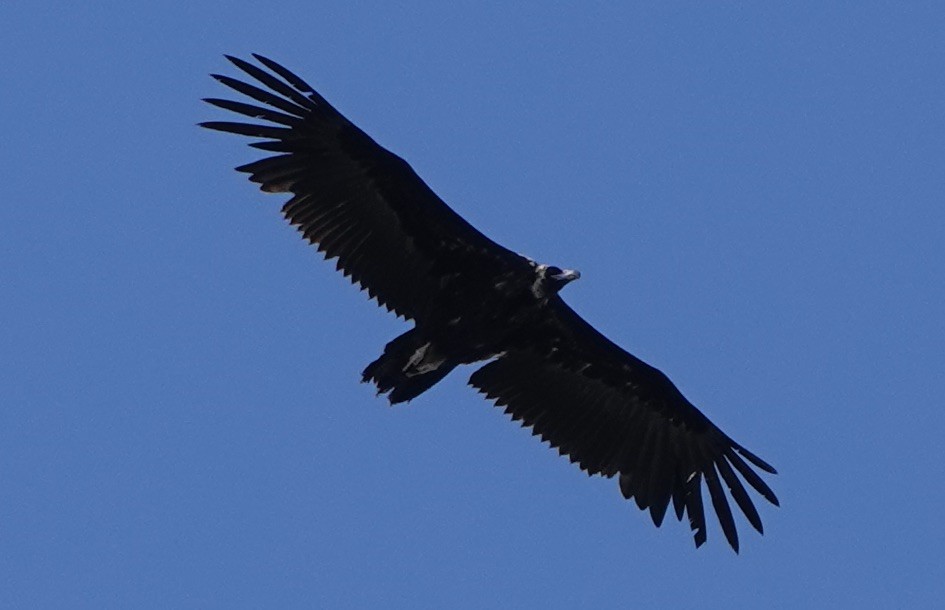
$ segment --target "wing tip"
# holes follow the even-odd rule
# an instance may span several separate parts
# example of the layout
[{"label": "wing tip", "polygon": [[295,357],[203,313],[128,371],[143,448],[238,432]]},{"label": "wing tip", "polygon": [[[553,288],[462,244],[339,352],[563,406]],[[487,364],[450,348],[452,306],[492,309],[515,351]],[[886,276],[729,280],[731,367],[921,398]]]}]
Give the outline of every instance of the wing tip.
[{"label": "wing tip", "polygon": [[736,443],[732,442],[732,446],[739,454],[758,468],[770,474],[778,475],[778,471],[772,466],[764,460],[742,446]]},{"label": "wing tip", "polygon": [[242,69],[243,66],[250,65],[244,60],[234,55],[224,54],[224,57],[230,62],[236,66]]},{"label": "wing tip", "polygon": [[266,56],[262,54],[253,52],[251,55],[252,57],[267,67],[273,69],[273,66],[277,66],[283,69],[286,69],[277,62]]}]

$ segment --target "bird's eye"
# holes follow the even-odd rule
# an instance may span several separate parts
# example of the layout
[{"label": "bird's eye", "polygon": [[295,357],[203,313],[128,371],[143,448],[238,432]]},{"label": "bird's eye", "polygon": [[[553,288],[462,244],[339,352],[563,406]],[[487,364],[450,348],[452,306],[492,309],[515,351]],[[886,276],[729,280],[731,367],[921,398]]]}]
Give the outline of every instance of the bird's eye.
[{"label": "bird's eye", "polygon": [[549,266],[546,270],[546,277],[556,276],[562,274],[563,272],[561,268],[554,266]]}]

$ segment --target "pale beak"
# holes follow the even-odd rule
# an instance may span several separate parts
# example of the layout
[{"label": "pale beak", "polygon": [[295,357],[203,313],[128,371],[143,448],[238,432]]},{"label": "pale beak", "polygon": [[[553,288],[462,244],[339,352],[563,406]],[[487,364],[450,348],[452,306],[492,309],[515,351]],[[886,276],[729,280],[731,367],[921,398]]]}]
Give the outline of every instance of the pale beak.
[{"label": "pale beak", "polygon": [[562,271],[562,273],[551,276],[551,278],[557,281],[565,283],[575,280],[579,279],[581,277],[581,273],[576,270],[569,270],[567,269]]}]

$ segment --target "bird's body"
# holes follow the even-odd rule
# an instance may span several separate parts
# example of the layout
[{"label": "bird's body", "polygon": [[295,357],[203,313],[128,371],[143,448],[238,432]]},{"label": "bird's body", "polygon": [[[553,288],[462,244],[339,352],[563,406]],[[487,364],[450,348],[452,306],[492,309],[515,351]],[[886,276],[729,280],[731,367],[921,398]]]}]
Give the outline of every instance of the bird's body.
[{"label": "bird's body", "polygon": [[546,315],[550,299],[568,282],[579,277],[577,273],[527,261],[525,265],[516,265],[512,268],[495,270],[487,266],[465,272],[454,270],[443,277],[443,289],[434,301],[429,314],[417,322],[415,328],[389,343],[381,357],[367,367],[363,374],[364,381],[373,381],[381,392],[389,392],[390,402],[397,403],[414,398],[459,365],[479,362],[509,351],[527,348]]},{"label": "bird's body", "polygon": [[251,146],[277,154],[241,167],[266,192],[291,192],[282,214],[344,272],[386,308],[415,323],[413,328],[387,344],[381,356],[366,367],[362,375],[394,404],[417,397],[459,365],[490,361],[472,374],[469,383],[589,473],[618,478],[622,494],[648,511],[659,526],[671,502],[678,519],[687,514],[698,546],[707,539],[701,489],[704,481],[726,538],[737,552],[737,534],[723,484],[751,524],[762,532],[761,520],[738,476],[775,505],[776,497],[749,464],[772,474],[774,469],[728,437],[695,408],[661,372],[636,358],[596,331],[562,300],[558,291],[581,274],[532,261],[493,242],[452,210],[419,177],[406,162],[375,143],[301,79],[270,59],[255,56],[268,71],[233,57],[233,63],[269,90],[224,76],[214,78],[263,105],[208,98],[213,105],[277,125],[228,122],[202,123],[207,128],[265,139]]}]

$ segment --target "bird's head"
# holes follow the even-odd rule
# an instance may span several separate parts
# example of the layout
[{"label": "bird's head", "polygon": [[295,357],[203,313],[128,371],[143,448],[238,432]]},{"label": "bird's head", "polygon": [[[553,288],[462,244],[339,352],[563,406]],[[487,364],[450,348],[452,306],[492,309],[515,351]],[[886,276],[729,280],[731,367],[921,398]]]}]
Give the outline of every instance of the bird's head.
[{"label": "bird's head", "polygon": [[538,298],[553,296],[558,292],[566,285],[572,281],[579,279],[581,275],[579,271],[566,269],[551,265],[538,265],[536,269],[537,278],[533,286],[533,291]]}]

